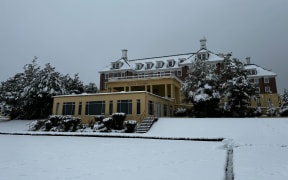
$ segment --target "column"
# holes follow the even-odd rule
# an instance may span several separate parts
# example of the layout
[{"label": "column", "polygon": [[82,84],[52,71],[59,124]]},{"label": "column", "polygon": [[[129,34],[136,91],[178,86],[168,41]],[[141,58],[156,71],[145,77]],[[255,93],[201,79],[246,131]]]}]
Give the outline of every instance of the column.
[{"label": "column", "polygon": [[165,86],[165,98],[169,97],[168,96],[168,95],[167,92],[168,94],[167,90],[168,92],[168,87],[166,83]]}]

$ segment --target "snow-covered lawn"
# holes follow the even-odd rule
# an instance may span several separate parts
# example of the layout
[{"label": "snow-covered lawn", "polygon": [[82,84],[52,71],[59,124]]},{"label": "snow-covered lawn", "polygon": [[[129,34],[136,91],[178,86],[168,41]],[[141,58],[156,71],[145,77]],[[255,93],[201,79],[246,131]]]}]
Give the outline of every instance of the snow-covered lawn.
[{"label": "snow-covered lawn", "polygon": [[[253,180],[257,179],[266,180],[270,179],[288,180],[288,119],[284,118],[215,119],[167,118],[160,118],[147,134],[130,134],[134,136],[157,137],[222,138],[226,138],[223,142],[206,142],[163,140],[141,139],[81,137],[21,136],[0,135],[0,179],[100,179],[202,179],[224,179],[224,171],[226,160],[226,147],[230,146],[234,148],[233,160],[235,180]],[[31,121],[0,121],[0,132],[27,132],[28,127],[25,125]]]},{"label": "snow-covered lawn", "polygon": [[18,136],[2,135],[0,138],[0,161],[0,179],[34,180],[67,179],[83,179],[87,180],[92,179],[106,179],[104,180],[124,179],[151,180],[198,179],[210,180],[213,173],[213,179],[223,180],[224,174],[225,157],[226,153],[223,149],[219,149],[219,143],[188,142],[184,141],[151,140],[139,139],[103,138],[79,137],[62,137],[40,136]]}]

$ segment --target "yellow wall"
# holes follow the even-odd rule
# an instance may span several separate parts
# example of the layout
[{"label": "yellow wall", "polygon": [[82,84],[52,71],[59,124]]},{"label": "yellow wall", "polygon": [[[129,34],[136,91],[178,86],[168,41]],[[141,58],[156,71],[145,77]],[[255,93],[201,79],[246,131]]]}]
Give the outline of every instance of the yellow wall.
[{"label": "yellow wall", "polygon": [[[273,93],[271,94],[260,94],[260,99],[261,107],[263,111],[262,113],[265,114],[267,109],[268,108],[269,108],[268,102],[267,99],[270,98],[271,100],[271,104],[272,104],[274,108],[278,109],[279,107],[279,103],[278,94]],[[257,101],[253,99],[251,101],[251,107],[257,107]]]},{"label": "yellow wall", "polygon": [[158,95],[162,97],[168,97],[174,100],[176,104],[181,102],[181,95],[180,91],[181,87],[181,84],[176,78],[172,77],[159,77],[157,78],[136,79],[112,80],[108,82],[107,83],[107,92],[131,91],[146,91]]},{"label": "yellow wall", "polygon": [[[84,123],[88,123],[89,121],[94,120],[95,115],[85,115],[86,102],[93,101],[105,101],[105,116],[107,117],[112,114],[109,114],[109,107],[110,101],[113,101],[113,113],[117,113],[117,100],[132,100],[132,114],[127,114],[126,120],[134,120],[141,121],[145,117],[149,115],[148,112],[149,105],[148,104],[149,101],[153,101],[154,106],[154,110],[153,115],[156,116],[164,116],[164,104],[166,104],[168,109],[172,106],[172,113],[174,109],[173,101],[168,99],[145,92],[119,92],[117,93],[106,93],[77,95],[69,96],[70,95],[64,96],[58,96],[54,97],[53,108],[53,115],[62,115],[63,103],[68,102],[75,102],[75,112],[74,116],[80,117]],[[137,100],[140,100],[141,105],[140,106],[140,114],[137,114]],[[158,109],[156,104],[162,104],[158,106],[161,106],[161,114],[157,114],[156,110]],[[79,114],[79,103],[82,102],[81,116]],[[168,110],[166,116],[173,116],[173,114]],[[58,114],[57,111],[57,106],[58,108]]]}]

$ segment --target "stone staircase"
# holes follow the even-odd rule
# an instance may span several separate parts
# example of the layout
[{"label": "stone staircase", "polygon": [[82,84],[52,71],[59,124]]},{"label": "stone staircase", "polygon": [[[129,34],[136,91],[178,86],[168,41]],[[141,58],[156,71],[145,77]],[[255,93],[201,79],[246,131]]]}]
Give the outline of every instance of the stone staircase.
[{"label": "stone staircase", "polygon": [[157,118],[156,118],[152,116],[148,117],[147,117],[142,120],[142,122],[137,125],[136,130],[135,132],[138,133],[144,133],[148,132],[155,121],[157,121]]}]

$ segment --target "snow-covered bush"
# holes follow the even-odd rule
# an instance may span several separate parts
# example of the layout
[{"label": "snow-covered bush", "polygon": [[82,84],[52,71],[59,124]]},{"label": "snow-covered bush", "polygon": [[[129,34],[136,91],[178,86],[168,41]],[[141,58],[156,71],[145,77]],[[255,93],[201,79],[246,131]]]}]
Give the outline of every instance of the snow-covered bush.
[{"label": "snow-covered bush", "polygon": [[253,113],[255,114],[253,115],[257,117],[262,115],[262,112],[261,107],[256,107],[258,108],[255,108]]},{"label": "snow-covered bush", "polygon": [[109,118],[104,118],[102,121],[107,131],[110,131],[112,127],[113,123],[114,120],[112,118],[108,117]]},{"label": "snow-covered bush", "polygon": [[36,121],[31,121],[33,122],[29,123],[29,130],[32,131],[36,131],[40,129],[45,123],[45,120],[34,120]]},{"label": "snow-covered bush", "polygon": [[279,114],[282,116],[288,116],[288,103],[283,103],[285,104],[282,104],[279,110]]},{"label": "snow-covered bush", "polygon": [[34,131],[40,130],[49,131],[55,131],[59,132],[68,131],[75,131],[82,127],[78,127],[81,123],[81,119],[76,117],[70,116],[60,116],[56,115],[58,116],[51,116],[46,120],[38,120],[34,121],[29,124],[29,130]]},{"label": "snow-covered bush", "polygon": [[135,130],[137,123],[137,121],[135,120],[127,120],[129,121],[125,121],[124,124],[126,128],[125,132],[129,133],[133,133]]},{"label": "snow-covered bush", "polygon": [[175,112],[175,114],[174,112],[175,116],[179,116],[178,117],[182,116],[186,116],[187,114],[187,109],[182,107],[178,107]]},{"label": "snow-covered bush", "polygon": [[272,116],[276,116],[277,112],[275,107],[271,106],[273,107],[268,108],[266,112],[267,116],[271,117]]},{"label": "snow-covered bush", "polygon": [[114,113],[112,114],[113,122],[112,128],[116,130],[119,130],[124,129],[124,121],[126,117],[126,114],[124,113],[119,112],[121,113]]}]

